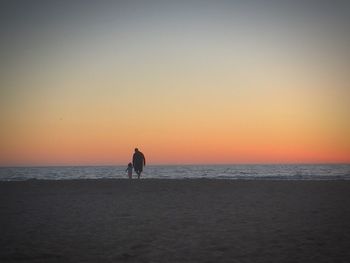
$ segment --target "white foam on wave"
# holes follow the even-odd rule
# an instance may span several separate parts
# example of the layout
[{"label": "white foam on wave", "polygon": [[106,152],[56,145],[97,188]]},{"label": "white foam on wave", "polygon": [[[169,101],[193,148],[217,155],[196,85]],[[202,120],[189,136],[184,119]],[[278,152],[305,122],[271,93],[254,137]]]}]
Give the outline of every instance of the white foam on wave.
[{"label": "white foam on wave", "polygon": [[[307,165],[188,165],[146,166],[142,178],[175,179],[196,179],[200,178],[215,179],[229,179],[254,180],[258,179],[271,180],[350,180],[350,164],[318,164],[316,165],[311,164]],[[124,166],[66,166],[64,167],[4,167],[0,168],[0,181],[17,181],[34,179],[43,180],[91,179],[108,179],[119,178],[117,179],[127,178]]]}]

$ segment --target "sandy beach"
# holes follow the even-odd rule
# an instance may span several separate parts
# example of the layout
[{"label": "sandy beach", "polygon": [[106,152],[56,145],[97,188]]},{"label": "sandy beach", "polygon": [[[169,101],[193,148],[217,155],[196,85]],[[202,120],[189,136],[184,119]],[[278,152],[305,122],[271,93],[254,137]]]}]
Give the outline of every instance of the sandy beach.
[{"label": "sandy beach", "polygon": [[0,182],[0,232],[0,262],[7,262],[309,262],[350,262],[350,181],[257,181],[203,180],[151,180],[87,180]]}]

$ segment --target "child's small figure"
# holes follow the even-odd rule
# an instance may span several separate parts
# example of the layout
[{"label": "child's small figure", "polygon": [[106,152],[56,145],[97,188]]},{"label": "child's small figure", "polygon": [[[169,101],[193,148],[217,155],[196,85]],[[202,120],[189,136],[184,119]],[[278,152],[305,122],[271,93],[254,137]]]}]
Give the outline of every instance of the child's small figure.
[{"label": "child's small figure", "polygon": [[127,173],[128,171],[128,175],[129,179],[132,179],[132,173],[133,167],[132,163],[129,163],[127,168],[126,171]]}]

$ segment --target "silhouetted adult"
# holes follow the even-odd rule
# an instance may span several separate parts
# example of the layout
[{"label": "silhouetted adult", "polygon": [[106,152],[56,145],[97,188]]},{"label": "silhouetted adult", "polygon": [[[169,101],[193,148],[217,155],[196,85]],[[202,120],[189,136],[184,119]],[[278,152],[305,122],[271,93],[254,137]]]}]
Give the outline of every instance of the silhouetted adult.
[{"label": "silhouetted adult", "polygon": [[139,151],[138,148],[135,148],[135,151],[133,155],[133,165],[134,169],[138,176],[138,179],[140,179],[140,176],[143,170],[143,166],[147,165],[146,164],[145,158],[142,152]]}]

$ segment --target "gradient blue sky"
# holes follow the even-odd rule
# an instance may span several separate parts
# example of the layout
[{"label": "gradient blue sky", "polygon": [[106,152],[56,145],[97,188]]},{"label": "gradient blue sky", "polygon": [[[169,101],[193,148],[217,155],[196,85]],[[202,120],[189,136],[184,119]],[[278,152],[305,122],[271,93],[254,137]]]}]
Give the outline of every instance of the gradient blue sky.
[{"label": "gradient blue sky", "polygon": [[350,72],[350,4],[346,1],[198,1],[2,1],[0,10],[0,57],[0,120],[1,124],[0,153],[0,165],[53,164],[103,164],[127,162],[131,151],[136,145],[148,153],[154,163],[289,162],[350,162],[350,110],[348,104],[350,96],[349,80]]}]

